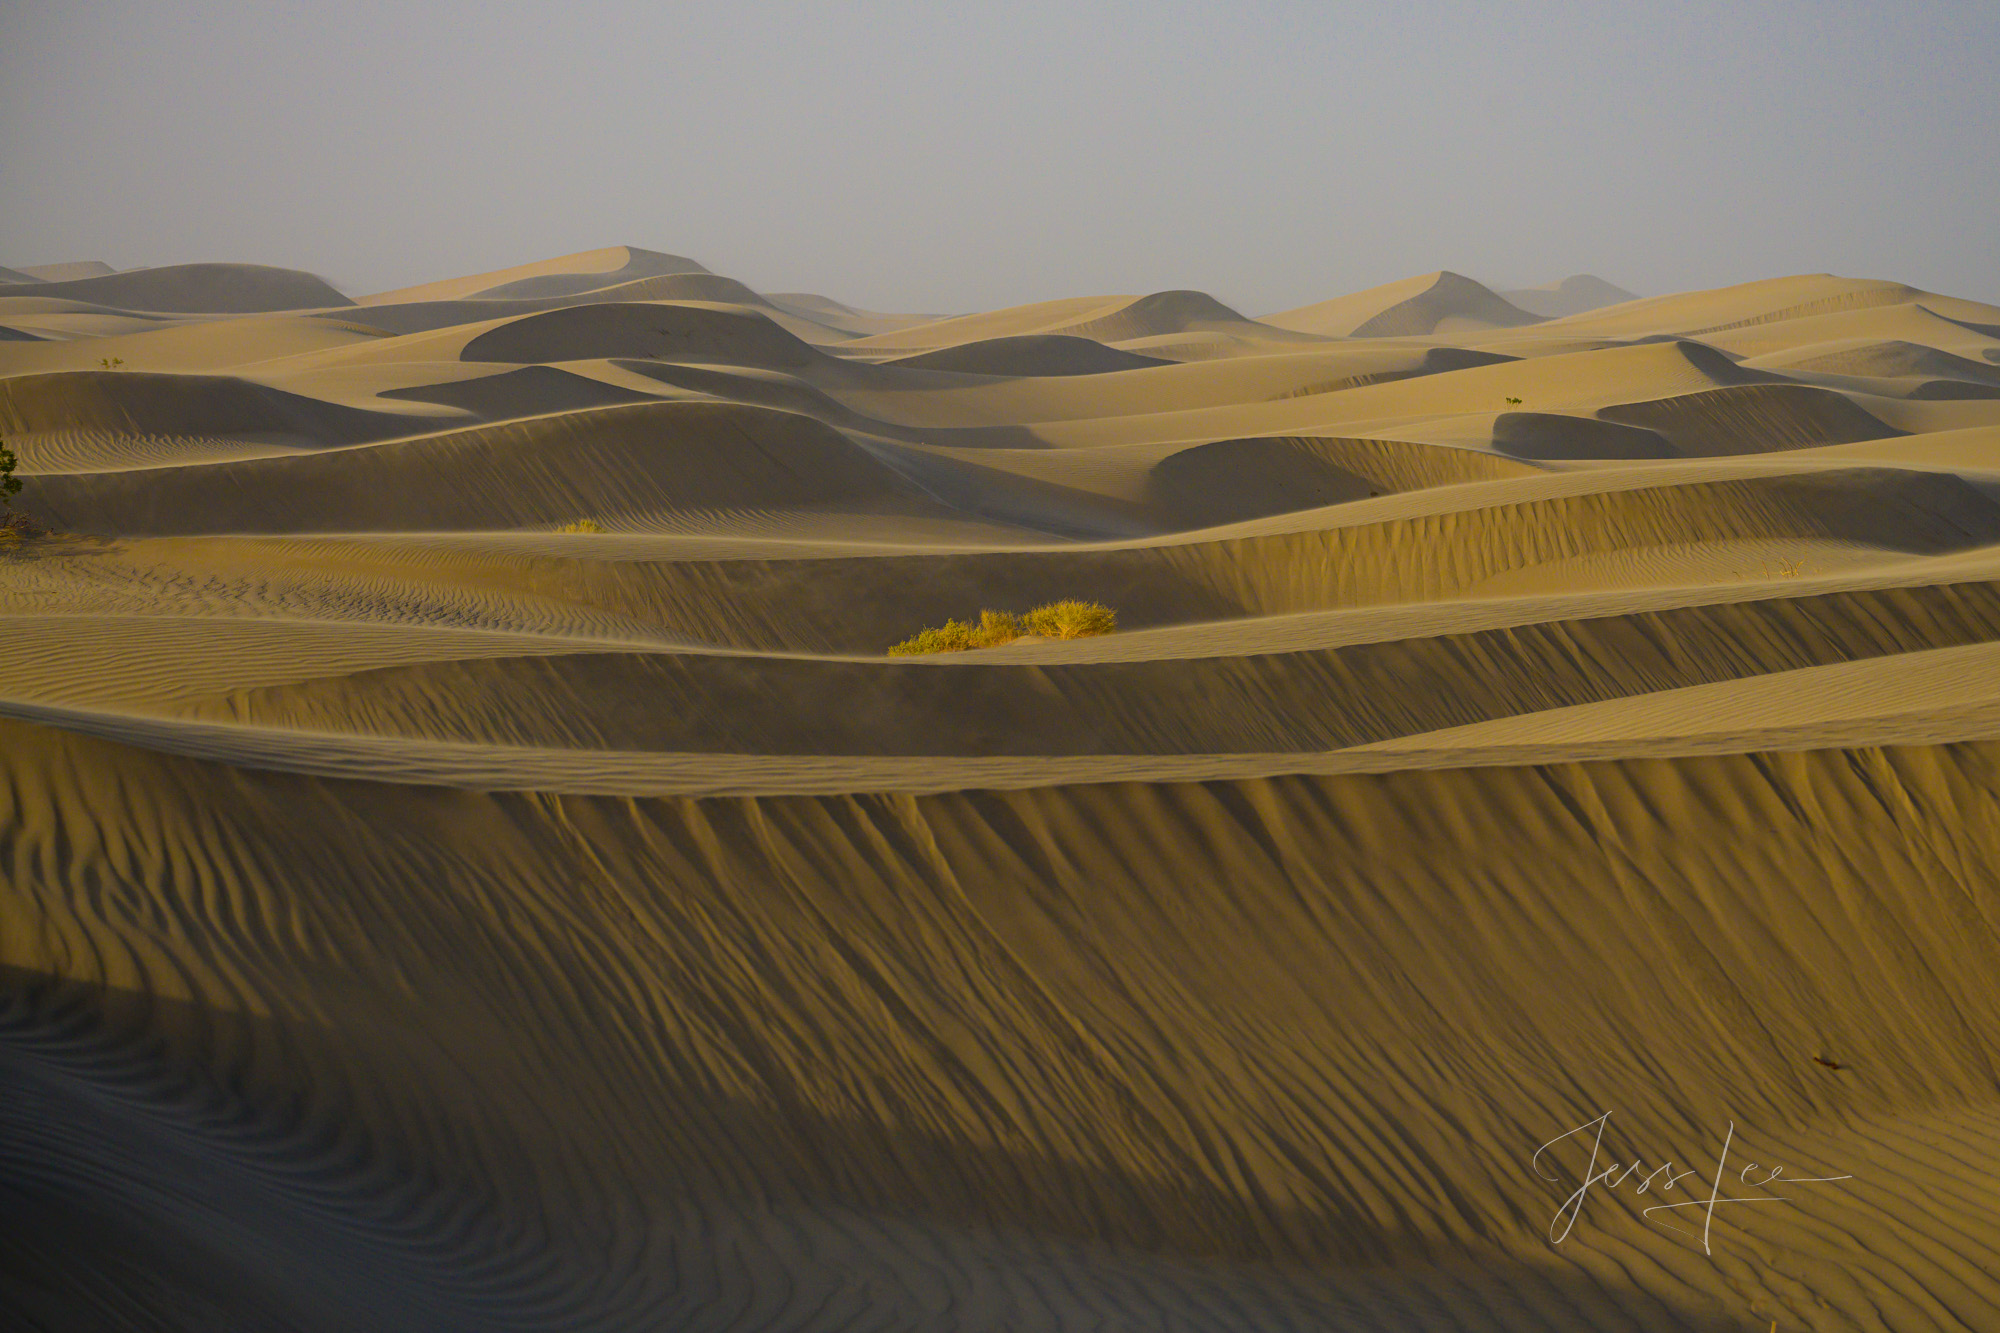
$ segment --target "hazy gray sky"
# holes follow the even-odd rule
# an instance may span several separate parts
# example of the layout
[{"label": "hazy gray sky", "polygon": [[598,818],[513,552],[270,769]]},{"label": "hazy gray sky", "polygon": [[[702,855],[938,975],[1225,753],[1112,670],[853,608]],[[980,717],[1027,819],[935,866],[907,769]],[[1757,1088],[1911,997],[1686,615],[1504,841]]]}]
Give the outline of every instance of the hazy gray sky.
[{"label": "hazy gray sky", "polygon": [[1068,295],[1196,287],[1256,314],[1445,266],[1506,287],[1589,270],[1646,294],[1821,269],[2000,301],[2000,1],[1518,3],[1110,3],[733,3],[0,0],[0,265],[98,257],[120,267],[228,258],[306,268],[362,292],[624,242],[684,254],[766,290],[816,290],[874,308],[955,311]]}]

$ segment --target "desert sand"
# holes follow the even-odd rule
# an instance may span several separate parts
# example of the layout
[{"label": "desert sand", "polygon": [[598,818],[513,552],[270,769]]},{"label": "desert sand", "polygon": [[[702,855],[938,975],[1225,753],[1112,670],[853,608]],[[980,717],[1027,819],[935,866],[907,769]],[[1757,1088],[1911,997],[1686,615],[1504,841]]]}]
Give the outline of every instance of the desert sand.
[{"label": "desert sand", "polygon": [[[1507,294],[1443,271],[1254,318],[1198,291],[1085,297],[958,315],[879,313],[810,293],[763,294],[680,256],[617,247],[350,300],[311,274],[221,263],[116,272],[96,262],[0,269],[0,434],[20,458],[18,508],[52,531],[0,547],[0,1305],[21,1328],[390,1330],[897,1329],[1976,1330],[2000,1327],[2000,308],[1890,282],[1811,274],[1645,299],[1588,276]],[[927,624],[1064,597],[1114,606],[1120,632],[910,659],[884,650]],[[1645,1162],[1562,1220],[1606,1113],[1600,1164]],[[1646,1213],[1706,1195],[1713,1175],[1736,1205]]]}]

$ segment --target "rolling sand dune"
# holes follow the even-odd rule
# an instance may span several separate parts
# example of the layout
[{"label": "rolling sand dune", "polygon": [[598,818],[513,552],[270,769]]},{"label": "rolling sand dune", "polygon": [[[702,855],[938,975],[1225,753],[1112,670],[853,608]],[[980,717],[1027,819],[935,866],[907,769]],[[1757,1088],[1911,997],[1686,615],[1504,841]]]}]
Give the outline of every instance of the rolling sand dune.
[{"label": "rolling sand dune", "polygon": [[91,260],[32,266],[16,266],[14,270],[29,280],[52,282],[61,282],[109,275],[117,271],[103,261]]},{"label": "rolling sand dune", "polygon": [[1312,341],[1295,333],[1248,319],[1204,293],[1184,290],[1159,292],[1140,297],[1072,298],[918,324],[854,341],[845,348],[851,352],[904,352],[952,347],[975,341],[1035,335],[1069,335],[1112,344],[1205,336],[1231,338],[1255,346]]},{"label": "rolling sand dune", "polygon": [[911,368],[1015,378],[1106,373],[1171,363],[1117,349],[1079,335],[1021,335],[965,343],[897,360],[891,363]]},{"label": "rolling sand dune", "polygon": [[1388,337],[1510,327],[1537,322],[1539,316],[1515,306],[1475,281],[1451,272],[1438,272],[1269,316],[1264,321],[1277,327],[1333,337]]},{"label": "rolling sand dune", "polygon": [[[582,304],[666,301],[758,315],[813,343],[840,343],[855,338],[854,321],[830,316],[831,322],[817,320],[771,302],[732,279],[701,273],[645,277],[565,295],[494,298],[483,294],[460,298],[369,304],[364,312],[350,317],[382,332],[397,335],[453,328],[482,321],[573,307]],[[894,324],[892,318],[867,323]]]},{"label": "rolling sand dune", "polygon": [[[347,301],[306,275],[229,264],[105,273],[0,271],[0,435],[20,457],[18,506],[54,531],[0,546],[0,1324],[50,1330],[1058,1329],[1973,1330],[2000,1327],[1992,1182],[2000,1159],[2000,310],[1891,283],[1813,275],[1639,300],[1595,278],[1506,295],[1442,272],[1255,321],[1198,292],[1070,299],[948,318],[871,313],[813,294],[766,295],[678,256],[619,247]],[[1118,633],[907,658],[884,650],[924,626],[1068,597],[1116,607]],[[1638,1173],[1595,1185],[1563,1228],[1605,1112],[1603,1154]],[[1691,1208],[1728,1138],[1724,1197],[1711,1226]]]},{"label": "rolling sand dune", "polygon": [[[1897,282],[1851,279],[1821,274],[1766,280],[1708,292],[1680,294],[1644,299],[1564,318],[1543,334],[1588,332],[1623,337],[1668,334],[1695,337],[1736,333],[1754,338],[1751,330],[1815,318],[1912,307],[1949,320],[1975,320],[2000,315],[2000,309],[1926,292]],[[1791,337],[1791,331],[1772,330],[1777,338]]]},{"label": "rolling sand dune", "polygon": [[508,321],[465,344],[460,359],[525,364],[620,357],[648,360],[691,360],[784,369],[804,366],[811,358],[810,348],[769,320],[750,315],[673,303],[635,304],[572,306]]},{"label": "rolling sand dune", "polygon": [[1760,358],[1762,363],[1796,372],[1815,372],[1861,379],[1913,379],[1986,386],[2000,385],[2000,364],[1976,360],[1926,345],[1900,340],[1809,346],[1791,354],[1780,353]]},{"label": "rolling sand dune", "polygon": [[624,246],[615,246],[501,270],[403,288],[364,297],[357,303],[364,306],[452,300],[474,297],[493,299],[575,295],[643,278],[708,272],[701,264],[686,258]]},{"label": "rolling sand dune", "polygon": [[1559,281],[1534,288],[1514,290],[1497,293],[1510,304],[1529,313],[1547,318],[1567,316],[1639,299],[1635,294],[1592,275],[1574,275]]},{"label": "rolling sand dune", "polygon": [[808,293],[765,293],[765,299],[779,308],[829,327],[859,336],[888,332],[916,324],[931,322],[936,316],[913,314],[903,315],[861,310],[824,296]]},{"label": "rolling sand dune", "polygon": [[204,263],[179,265],[34,284],[27,292],[37,297],[74,299],[99,305],[138,311],[235,314],[351,306],[352,302],[325,282],[309,274],[257,265]]}]

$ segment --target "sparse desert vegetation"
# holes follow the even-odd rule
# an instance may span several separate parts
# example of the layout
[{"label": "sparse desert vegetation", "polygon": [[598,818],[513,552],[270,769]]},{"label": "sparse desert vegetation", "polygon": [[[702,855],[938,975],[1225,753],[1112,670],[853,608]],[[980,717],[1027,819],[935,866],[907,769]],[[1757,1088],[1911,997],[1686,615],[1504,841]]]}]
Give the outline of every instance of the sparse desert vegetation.
[{"label": "sparse desert vegetation", "polygon": [[581,518],[565,524],[555,530],[560,533],[571,534],[603,534],[606,530],[597,520],[590,518]]},{"label": "sparse desert vegetation", "polygon": [[1026,632],[1052,638],[1071,639],[1113,633],[1117,626],[1117,617],[1112,609],[1099,603],[1076,600],[1063,600],[1034,608],[1023,617]]},{"label": "sparse desert vegetation", "polygon": [[0,438],[0,507],[11,507],[12,499],[22,488],[23,483],[13,475],[18,465],[18,457],[6,444],[4,438]]},{"label": "sparse desert vegetation", "polygon": [[12,510],[12,499],[22,490],[23,482],[13,475],[18,465],[18,456],[0,438],[0,508],[9,511],[0,516],[0,543],[12,544],[27,538],[45,535],[45,530],[27,514]]},{"label": "sparse desert vegetation", "polygon": [[1116,612],[1100,603],[1068,599],[1038,606],[1019,616],[1003,611],[983,610],[976,624],[949,619],[943,626],[925,629],[888,649],[891,656],[952,652],[996,646],[1013,641],[1025,635],[1069,639],[1109,634],[1117,628]]}]

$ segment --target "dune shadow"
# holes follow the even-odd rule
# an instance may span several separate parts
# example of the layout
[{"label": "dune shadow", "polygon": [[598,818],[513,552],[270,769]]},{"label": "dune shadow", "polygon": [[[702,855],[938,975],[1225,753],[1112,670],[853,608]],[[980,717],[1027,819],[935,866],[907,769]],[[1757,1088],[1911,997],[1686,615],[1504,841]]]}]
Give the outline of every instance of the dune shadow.
[{"label": "dune shadow", "polygon": [[[970,1245],[995,1269],[978,1282],[1110,1288],[1169,1307],[1207,1300],[1254,1327],[1259,1309],[1342,1317],[1342,1326],[1392,1329],[1417,1308],[1446,1301],[1473,1313],[1513,1305],[1525,1316],[1457,1326],[1536,1329],[1534,1306],[1650,1325],[1645,1315],[1699,1333],[1735,1333],[1758,1325],[1723,1314],[1671,1309],[1641,1291],[1616,1292],[1494,1249],[1387,1223],[1331,1192],[1310,1211],[1212,1188],[1195,1179],[1159,1179],[827,1112],[798,1097],[756,1103],[683,1085],[652,1106],[607,1107],[585,1082],[550,1078],[542,1105],[503,1150],[482,1156],[469,1145],[476,1102],[514,1094],[370,1052],[368,1031],[335,1031],[4,966],[0,981],[0,1302],[51,1330],[457,1329],[652,1326],[711,1299],[649,1273],[675,1255],[682,1272],[746,1263],[749,1281],[845,1289],[855,1276],[842,1264],[781,1270],[785,1216],[867,1217],[944,1247]],[[642,1154],[599,1152],[604,1126],[649,1115],[674,1117]],[[368,1085],[387,1078],[428,1117],[419,1135]],[[868,1286],[873,1300],[898,1300],[892,1286]]]}]

